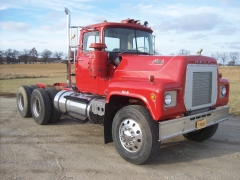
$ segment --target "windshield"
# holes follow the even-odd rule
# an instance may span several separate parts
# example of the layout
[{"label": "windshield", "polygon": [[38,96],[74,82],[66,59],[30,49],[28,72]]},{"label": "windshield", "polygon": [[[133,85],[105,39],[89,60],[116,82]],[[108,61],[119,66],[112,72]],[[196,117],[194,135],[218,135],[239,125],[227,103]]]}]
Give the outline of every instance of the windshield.
[{"label": "windshield", "polygon": [[107,47],[105,50],[109,52],[118,52],[122,53],[126,52],[150,54],[153,54],[153,50],[152,35],[151,33],[144,31],[137,30],[133,29],[121,28],[109,28],[105,30],[104,37],[104,41]]}]

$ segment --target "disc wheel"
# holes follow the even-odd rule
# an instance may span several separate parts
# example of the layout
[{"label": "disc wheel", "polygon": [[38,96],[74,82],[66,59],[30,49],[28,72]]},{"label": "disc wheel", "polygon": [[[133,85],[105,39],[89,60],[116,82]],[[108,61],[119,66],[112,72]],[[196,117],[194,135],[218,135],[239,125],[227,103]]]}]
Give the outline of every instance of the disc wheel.
[{"label": "disc wheel", "polygon": [[146,162],[154,158],[158,151],[160,147],[160,143],[158,140],[158,134],[159,126],[157,122],[153,120],[148,110],[142,106],[136,105],[133,105],[124,107],[117,112],[114,118],[112,126],[112,132],[114,144],[119,154],[126,160],[131,163],[136,164],[141,164]]},{"label": "disc wheel", "polygon": [[17,90],[17,95],[16,93],[17,99],[17,108],[19,112],[22,117],[31,117],[32,115],[31,113],[30,102],[32,90],[30,87],[26,86],[20,86]]}]

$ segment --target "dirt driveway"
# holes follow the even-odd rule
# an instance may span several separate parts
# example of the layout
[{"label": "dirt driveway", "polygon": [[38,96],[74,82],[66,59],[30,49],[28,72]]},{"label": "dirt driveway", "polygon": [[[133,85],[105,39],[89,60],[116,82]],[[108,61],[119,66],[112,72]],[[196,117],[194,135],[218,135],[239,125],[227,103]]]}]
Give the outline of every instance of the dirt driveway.
[{"label": "dirt driveway", "polygon": [[15,179],[19,180],[24,179],[48,180],[59,179],[115,179],[113,180],[122,179],[144,179],[207,179],[240,179],[240,117],[231,117],[229,121],[221,123],[217,132],[210,140],[200,143],[191,142],[180,136],[163,142],[159,153],[156,159],[147,165],[132,165],[121,158],[116,151],[113,142],[104,146],[103,139],[103,127],[98,125],[88,124],[80,124],[71,120],[61,119],[60,123],[42,126],[36,124],[32,118],[22,118],[17,111],[15,98],[0,97],[0,179]]}]

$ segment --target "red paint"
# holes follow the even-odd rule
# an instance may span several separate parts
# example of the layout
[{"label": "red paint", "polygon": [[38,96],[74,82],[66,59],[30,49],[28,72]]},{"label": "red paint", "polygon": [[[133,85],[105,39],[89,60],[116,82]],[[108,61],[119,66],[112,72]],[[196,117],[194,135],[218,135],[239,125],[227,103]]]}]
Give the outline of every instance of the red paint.
[{"label": "red paint", "polygon": [[101,43],[92,43],[90,47],[95,49],[93,50],[95,51],[89,52],[89,75],[92,77],[106,77],[107,75],[107,63],[108,53],[104,51],[104,48],[106,48],[106,45]]},{"label": "red paint", "polygon": [[[131,22],[124,21],[121,23],[108,23],[106,22],[89,26],[82,29],[80,33],[79,46],[75,65],[76,69],[76,85],[80,93],[88,93],[95,94],[106,97],[107,102],[109,102],[113,96],[127,96],[133,98],[140,99],[149,110],[154,120],[159,121],[179,117],[186,111],[184,103],[184,96],[186,77],[186,69],[188,64],[202,63],[211,64],[217,64],[216,60],[212,58],[198,55],[178,56],[162,56],[144,55],[125,53],[121,54],[122,59],[120,64],[117,68],[107,60],[108,53],[104,51],[104,30],[109,27],[123,27],[131,29],[135,29],[145,31],[152,33],[151,29],[135,23],[135,21]],[[91,45],[92,50],[88,51],[82,48],[84,43],[84,34],[94,31],[99,31],[99,42]],[[176,106],[168,108],[164,108],[164,93],[170,90],[177,90],[177,102]],[[218,82],[218,87],[224,84],[227,88],[227,96],[222,98],[218,95],[215,107],[216,107],[228,104],[229,94],[229,85],[228,81],[219,77]],[[152,101],[149,96],[154,93],[156,97],[156,101]],[[154,75],[154,83],[149,82],[149,76]],[[42,84],[38,84],[39,87],[45,88]],[[60,85],[66,86],[66,84],[57,83]],[[220,93],[220,87],[218,91],[218,94]]]}]

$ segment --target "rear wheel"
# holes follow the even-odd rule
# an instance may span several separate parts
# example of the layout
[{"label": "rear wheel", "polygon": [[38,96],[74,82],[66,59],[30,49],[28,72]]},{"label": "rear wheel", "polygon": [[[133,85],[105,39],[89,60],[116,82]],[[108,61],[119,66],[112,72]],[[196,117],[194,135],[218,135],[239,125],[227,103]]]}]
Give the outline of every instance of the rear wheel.
[{"label": "rear wheel", "polygon": [[50,98],[52,111],[51,112],[51,116],[49,121],[50,123],[54,123],[58,122],[61,117],[62,114],[55,109],[54,104],[54,99],[55,95],[59,92],[54,88],[47,88],[46,91],[48,94]]},{"label": "rear wheel", "polygon": [[136,105],[133,105],[124,107],[118,111],[114,118],[112,126],[112,134],[114,143],[117,150],[120,155],[126,160],[131,163],[136,164],[141,164],[146,162],[154,157],[157,153],[160,147],[160,142],[158,141],[159,127],[157,122],[153,120],[148,110],[142,106]]},{"label": "rear wheel", "polygon": [[48,123],[50,119],[51,115],[51,109],[52,109],[51,105],[51,101],[47,92],[45,91],[47,90],[42,89],[38,88],[40,89],[35,89],[32,94],[31,99],[31,109],[32,115],[36,123],[40,125],[43,125]]},{"label": "rear wheel", "polygon": [[30,102],[32,90],[30,87],[26,86],[22,86],[18,88],[16,96],[17,96],[17,108],[19,112],[22,117],[31,117],[32,115],[31,113]]},{"label": "rear wheel", "polygon": [[29,86],[32,90],[33,91],[35,89],[39,88],[39,87],[35,85],[31,85]]},{"label": "rear wheel", "polygon": [[210,138],[214,135],[218,128],[218,124],[217,124],[210,126],[199,130],[184,134],[183,135],[186,139],[197,142],[201,142]]}]

